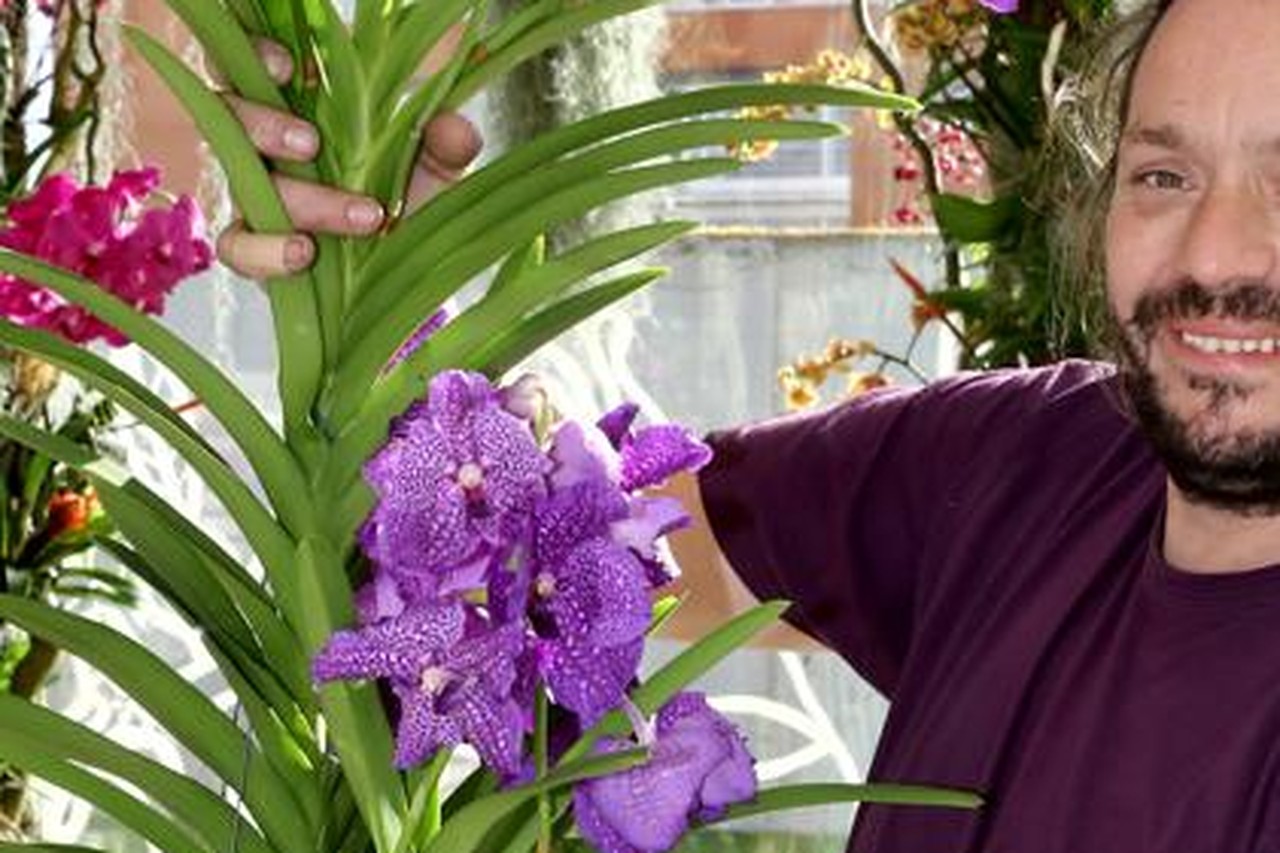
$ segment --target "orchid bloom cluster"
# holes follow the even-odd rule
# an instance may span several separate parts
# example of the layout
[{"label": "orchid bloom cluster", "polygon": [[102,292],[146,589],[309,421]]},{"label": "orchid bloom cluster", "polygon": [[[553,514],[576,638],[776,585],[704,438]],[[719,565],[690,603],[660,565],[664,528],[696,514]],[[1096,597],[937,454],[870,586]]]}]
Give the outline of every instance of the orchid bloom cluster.
[{"label": "orchid bloom cluster", "polygon": [[[166,296],[184,279],[209,267],[214,256],[202,215],[193,199],[184,195],[170,205],[150,203],[160,183],[160,170],[153,167],[116,172],[105,186],[81,185],[74,177],[61,173],[47,177],[29,197],[12,202],[5,211],[6,222],[0,230],[0,245],[85,276],[139,310],[153,315],[162,312]],[[52,292],[11,275],[0,275],[0,314],[20,324],[54,331],[73,342],[82,343],[99,338],[119,347],[127,338],[83,309],[67,301]]]},{"label": "orchid bloom cluster", "polygon": [[[680,471],[694,470],[709,461],[710,450],[677,425],[635,428],[636,406],[623,405],[593,425],[561,420],[540,443],[541,392],[530,379],[500,390],[479,374],[447,370],[432,380],[428,395],[397,420],[388,443],[364,468],[378,501],[361,532],[361,544],[373,567],[371,577],[355,594],[360,627],[335,633],[313,662],[316,680],[386,678],[399,701],[396,762],[402,769],[422,763],[441,748],[469,743],[488,767],[514,782],[531,774],[525,747],[539,685],[584,728],[615,708],[628,707],[627,690],[635,681],[652,615],[651,594],[674,577],[654,546],[658,538],[689,521],[677,500],[638,493]],[[753,763],[738,732],[695,694],[680,694],[658,714],[655,724],[637,720],[637,742],[652,749],[650,762],[621,774],[580,784],[574,797],[580,829],[598,849],[612,853],[669,850],[693,818],[705,817],[756,792]],[[598,748],[609,752],[625,745],[608,740]]]}]

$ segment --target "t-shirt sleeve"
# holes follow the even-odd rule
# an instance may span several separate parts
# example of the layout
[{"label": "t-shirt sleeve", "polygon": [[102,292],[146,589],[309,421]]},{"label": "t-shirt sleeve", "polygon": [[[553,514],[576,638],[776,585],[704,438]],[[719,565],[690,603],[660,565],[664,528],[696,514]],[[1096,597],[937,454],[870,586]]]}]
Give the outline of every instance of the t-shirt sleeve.
[{"label": "t-shirt sleeve", "polygon": [[719,546],[746,585],[761,600],[781,598],[795,602],[785,618],[847,659],[870,682],[890,698],[909,648],[923,587],[930,583],[926,544],[945,542],[955,507],[963,498],[964,469],[978,457],[997,458],[1023,435],[1023,422],[1037,409],[1037,400],[1096,377],[1096,371],[1078,362],[1051,374],[1022,371],[964,375],[920,389],[891,389],[869,393],[827,410],[781,418],[707,436],[716,456],[699,476],[702,499]]},{"label": "t-shirt sleeve", "polygon": [[917,545],[926,525],[912,513],[931,459],[910,457],[903,427],[916,403],[917,393],[892,390],[871,393],[829,410],[787,417],[707,436],[715,455],[699,477],[702,499],[717,542],[734,569],[759,600],[783,598],[795,603],[785,618],[849,660],[860,673],[885,694],[890,694],[909,638]]}]

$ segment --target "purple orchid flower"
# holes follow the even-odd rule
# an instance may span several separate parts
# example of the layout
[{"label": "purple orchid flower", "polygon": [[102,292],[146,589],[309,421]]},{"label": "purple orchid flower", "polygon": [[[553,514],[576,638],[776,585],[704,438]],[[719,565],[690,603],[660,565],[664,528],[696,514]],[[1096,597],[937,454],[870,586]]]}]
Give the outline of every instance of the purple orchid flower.
[{"label": "purple orchid flower", "polygon": [[[632,425],[638,410],[633,404],[624,404],[603,416],[594,428],[574,422],[563,423],[553,436],[550,455],[555,465],[550,477],[553,487],[588,481],[607,481],[626,493],[658,484],[677,472],[697,470],[710,460],[711,450],[678,425],[649,426],[633,432]],[[644,567],[652,589],[663,586],[679,575],[678,570],[660,557],[654,547],[657,539],[688,524],[689,520],[678,501],[670,498],[641,496],[627,497],[628,507],[626,516],[614,520],[610,532],[612,538],[634,551]]]},{"label": "purple orchid flower", "polygon": [[501,408],[499,396],[484,376],[449,370],[433,379],[427,400],[414,406],[397,421],[388,444],[365,466],[365,475],[379,499],[360,536],[366,555],[401,581],[401,591],[415,602],[482,582],[492,558],[503,550],[511,525],[518,524],[545,490],[545,474],[549,464],[540,451],[527,423]]},{"label": "purple orchid flower", "polygon": [[625,491],[629,492],[657,485],[680,471],[695,471],[711,460],[711,449],[678,424],[665,424],[632,429],[639,408],[632,403],[625,403],[601,417],[594,429],[571,421],[562,425],[553,440],[551,455],[557,466],[552,475],[553,484],[598,476],[602,469],[607,477]]},{"label": "purple orchid flower", "polygon": [[1020,0],[978,0],[979,4],[997,14],[1011,14],[1017,11],[1019,6]]},{"label": "purple orchid flower", "polygon": [[475,748],[486,765],[502,773],[516,773],[521,762],[524,715],[511,693],[517,676],[516,661],[524,649],[523,631],[515,624],[490,629],[478,615],[457,604],[421,605],[365,628],[335,632],[313,661],[313,677],[319,682],[356,679],[388,678],[402,706],[397,730],[395,764],[403,769],[423,762],[441,747],[467,743]]},{"label": "purple orchid flower", "polygon": [[[707,820],[720,816],[729,805],[754,798],[757,787],[753,761],[737,728],[708,706],[702,693],[681,693],[661,709],[652,731],[641,721],[639,735],[641,745],[651,748],[650,761],[624,772],[585,781],[574,790],[575,815],[582,835],[601,853],[660,853],[674,848],[693,820]],[[605,738],[597,751],[612,752],[634,747],[633,743]]]},{"label": "purple orchid flower", "polygon": [[610,523],[628,517],[626,497],[606,480],[584,481],[552,492],[536,508],[522,581],[510,581],[505,596],[518,596],[538,639],[538,666],[558,704],[578,714],[587,725],[618,705],[636,674],[652,612],[645,567],[633,552],[609,537]]}]

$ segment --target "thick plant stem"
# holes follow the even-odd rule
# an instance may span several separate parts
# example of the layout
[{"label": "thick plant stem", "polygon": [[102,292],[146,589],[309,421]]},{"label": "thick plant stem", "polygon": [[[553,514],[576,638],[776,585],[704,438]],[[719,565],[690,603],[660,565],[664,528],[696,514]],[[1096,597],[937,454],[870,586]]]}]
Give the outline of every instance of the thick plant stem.
[{"label": "thick plant stem", "polygon": [[[534,744],[535,771],[538,779],[544,778],[548,770],[549,704],[545,685],[539,682],[535,696],[535,721]],[[537,853],[552,853],[552,832],[554,816],[549,794],[545,792],[538,796],[537,802],[539,829]]]},{"label": "thick plant stem", "polygon": [[[38,637],[32,637],[29,650],[15,670],[10,682],[9,693],[28,700],[33,698],[44,684],[57,658],[59,648]],[[5,831],[15,833],[17,839],[21,839],[31,818],[27,794],[28,786],[26,774],[15,770],[9,770],[0,776],[0,839],[4,838]]]},{"label": "thick plant stem", "polygon": [[29,650],[15,670],[11,680],[9,693],[27,699],[33,699],[43,685],[57,658],[58,648],[41,638],[33,636]]}]

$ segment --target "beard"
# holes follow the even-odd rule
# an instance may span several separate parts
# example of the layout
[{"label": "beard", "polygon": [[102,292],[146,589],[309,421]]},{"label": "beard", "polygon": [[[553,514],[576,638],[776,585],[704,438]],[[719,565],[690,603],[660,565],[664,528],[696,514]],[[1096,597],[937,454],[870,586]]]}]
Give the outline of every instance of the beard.
[{"label": "beard", "polygon": [[1111,345],[1127,403],[1178,489],[1193,503],[1248,516],[1280,516],[1280,429],[1215,432],[1204,425],[1225,416],[1228,407],[1256,393],[1256,388],[1242,381],[1195,374],[1185,377],[1189,388],[1205,400],[1202,413],[1184,418],[1174,411],[1167,397],[1168,391],[1150,367],[1152,345],[1163,323],[1172,320],[1212,318],[1280,322],[1280,293],[1258,283],[1245,283],[1214,291],[1188,280],[1168,289],[1143,295],[1126,322],[1109,311]]}]

